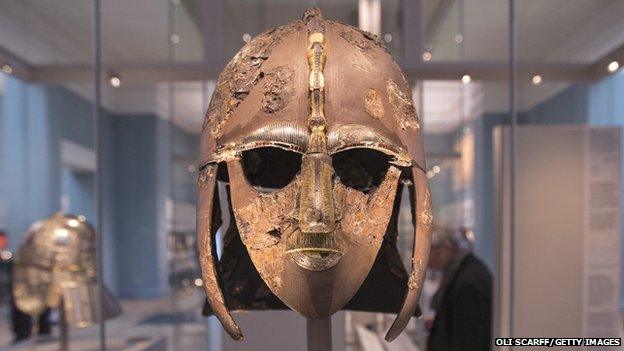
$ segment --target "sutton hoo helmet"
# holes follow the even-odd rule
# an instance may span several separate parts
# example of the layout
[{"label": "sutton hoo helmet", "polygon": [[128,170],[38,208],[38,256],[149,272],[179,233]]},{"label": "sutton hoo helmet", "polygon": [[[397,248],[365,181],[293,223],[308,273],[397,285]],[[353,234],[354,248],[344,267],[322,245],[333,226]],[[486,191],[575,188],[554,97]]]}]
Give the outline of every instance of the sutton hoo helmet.
[{"label": "sutton hoo helmet", "polygon": [[[37,316],[44,312],[46,308],[63,308],[69,325],[80,328],[90,326],[97,322],[98,310],[95,249],[95,232],[82,216],[75,216],[58,213],[46,219],[34,223],[25,235],[23,242],[16,254],[13,270],[13,293],[16,306],[23,312],[32,316]],[[118,303],[108,291],[104,290],[103,300],[107,319],[120,315],[121,311]]]},{"label": "sutton hoo helmet", "polygon": [[[263,33],[245,45],[226,67],[219,78],[209,108],[202,135],[197,224],[200,261],[209,307],[233,339],[242,339],[242,334],[228,309],[279,308],[283,304],[309,318],[324,318],[343,308],[399,313],[385,338],[390,341],[399,334],[416,311],[429,254],[432,217],[429,192],[426,180],[420,124],[413,105],[410,88],[397,64],[374,36],[349,26],[323,19],[318,8],[305,11],[302,19]],[[411,274],[405,272],[396,248],[397,194],[403,183],[410,184],[415,227]],[[216,258],[215,233],[220,221],[215,188],[217,178],[229,182],[229,202],[234,224],[226,231],[224,252],[219,263]],[[253,304],[264,298],[263,304]]]}]

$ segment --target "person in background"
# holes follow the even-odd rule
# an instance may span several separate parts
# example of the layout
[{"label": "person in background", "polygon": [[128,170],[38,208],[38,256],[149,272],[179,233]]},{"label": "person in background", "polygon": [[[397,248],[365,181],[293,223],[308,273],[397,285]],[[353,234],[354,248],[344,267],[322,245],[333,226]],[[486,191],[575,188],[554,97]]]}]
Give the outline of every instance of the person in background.
[{"label": "person in background", "polygon": [[429,266],[432,269],[443,271],[443,276],[438,290],[431,300],[431,306],[435,313],[435,317],[427,324],[430,328],[429,336],[427,341],[428,351],[439,351],[468,350],[477,351],[491,349],[491,325],[492,279],[491,274],[483,262],[468,250],[459,234],[447,228],[437,226],[433,231],[432,245]]}]

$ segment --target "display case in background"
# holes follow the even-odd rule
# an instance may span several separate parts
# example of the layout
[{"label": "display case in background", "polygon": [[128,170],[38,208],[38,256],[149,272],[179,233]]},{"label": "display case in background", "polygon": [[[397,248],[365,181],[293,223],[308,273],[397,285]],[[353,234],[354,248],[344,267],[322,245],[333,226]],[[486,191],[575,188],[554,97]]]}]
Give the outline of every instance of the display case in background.
[{"label": "display case in background", "polygon": [[[511,170],[509,146],[510,128],[496,128],[494,138],[497,193],[497,220],[501,233],[498,245],[497,267],[499,306],[496,327],[503,333],[518,335],[536,335],[540,333],[546,337],[557,337],[561,335],[574,335],[591,338],[622,336],[620,315],[621,255],[621,216],[622,146],[620,127],[560,126],[527,125],[519,127],[516,171],[517,177],[517,235],[513,243],[508,229],[510,184],[508,175]],[[513,300],[506,298],[513,291]],[[510,261],[514,250],[514,262]]]}]

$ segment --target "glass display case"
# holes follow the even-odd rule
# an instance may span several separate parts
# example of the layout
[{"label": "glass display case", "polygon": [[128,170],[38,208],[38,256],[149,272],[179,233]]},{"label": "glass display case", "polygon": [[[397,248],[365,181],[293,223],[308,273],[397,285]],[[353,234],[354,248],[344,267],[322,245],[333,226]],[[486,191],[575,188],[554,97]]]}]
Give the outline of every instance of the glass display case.
[{"label": "glass display case", "polygon": [[[491,273],[491,337],[622,337],[620,310],[624,297],[621,287],[622,180],[621,127],[624,122],[624,76],[619,68],[624,62],[624,2],[602,0],[446,0],[390,1],[368,0],[312,1],[172,0],[151,2],[60,0],[4,0],[0,7],[0,349],[28,349],[32,322],[16,308],[11,297],[11,265],[30,225],[59,211],[82,216],[97,229],[98,268],[102,281],[121,302],[124,314],[88,328],[69,328],[70,349],[179,350],[305,349],[305,319],[291,310],[235,313],[247,333],[244,342],[231,341],[214,316],[202,316],[205,299],[197,249],[196,217],[200,140],[205,117],[220,72],[236,53],[256,35],[301,17],[306,8],[319,5],[326,18],[370,31],[391,53],[405,73],[422,126],[427,161],[425,170],[430,187],[436,228],[452,230],[457,246],[479,259]],[[429,269],[420,305],[424,318],[413,318],[400,338],[388,345],[382,338],[394,319],[390,314],[342,310],[333,316],[334,349],[369,350],[379,347],[397,350],[426,350],[431,330],[436,330],[435,292],[448,288],[448,269]],[[408,190],[401,193],[398,245],[403,265],[410,266],[414,227]],[[63,329],[58,309],[45,315],[36,347],[55,348]],[[222,240],[231,211],[221,202],[223,226],[216,236]],[[227,194],[225,182],[219,182],[220,193]],[[543,314],[551,308],[559,311],[555,316]]]}]

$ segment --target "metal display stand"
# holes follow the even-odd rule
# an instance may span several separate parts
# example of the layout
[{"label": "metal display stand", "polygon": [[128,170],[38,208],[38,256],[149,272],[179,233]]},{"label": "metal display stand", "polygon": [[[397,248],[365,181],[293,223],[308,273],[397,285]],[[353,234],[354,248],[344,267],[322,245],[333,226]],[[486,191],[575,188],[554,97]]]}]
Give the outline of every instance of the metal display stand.
[{"label": "metal display stand", "polygon": [[[69,351],[69,329],[67,321],[67,317],[65,311],[64,305],[64,301],[62,299],[59,308],[59,313],[60,317],[59,324],[60,333],[59,340],[59,351]],[[37,315],[32,317],[32,326],[30,340],[30,344],[29,351],[35,351],[37,347],[37,343],[40,329],[41,316]]]},{"label": "metal display stand", "polygon": [[32,315],[31,318],[32,322],[30,338],[30,346],[29,351],[34,351],[36,348],[37,338],[39,333],[40,327],[40,316],[38,315]]},{"label": "metal display stand", "polygon": [[64,302],[62,299],[59,309],[60,319],[59,323],[60,333],[60,340],[59,351],[69,351],[69,331],[65,309]]},{"label": "metal display stand", "polygon": [[306,318],[307,344],[307,351],[332,351],[331,319],[331,316],[321,319],[316,319]]}]

